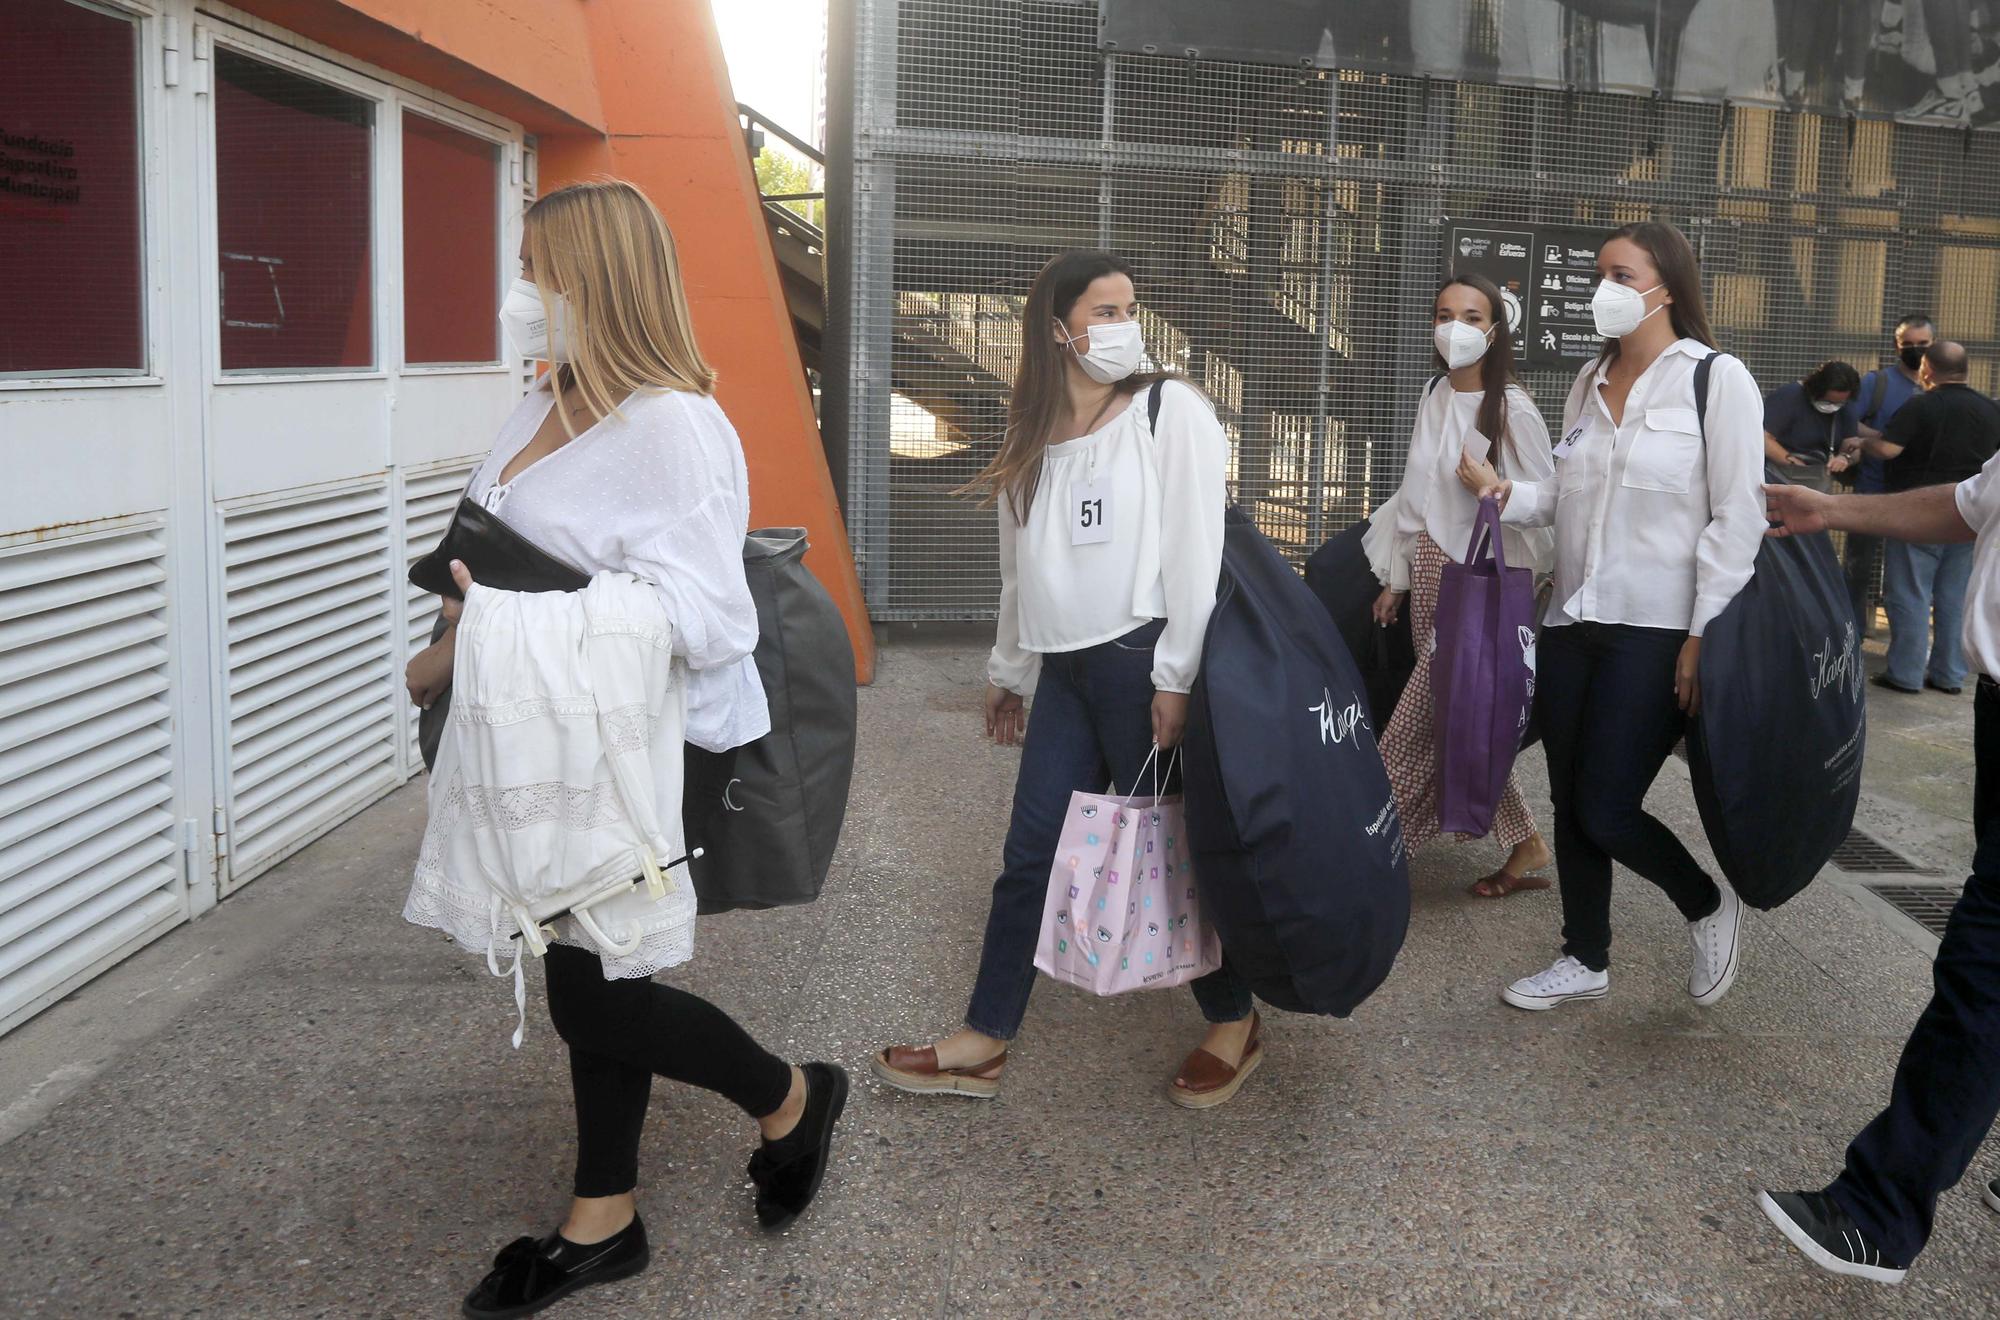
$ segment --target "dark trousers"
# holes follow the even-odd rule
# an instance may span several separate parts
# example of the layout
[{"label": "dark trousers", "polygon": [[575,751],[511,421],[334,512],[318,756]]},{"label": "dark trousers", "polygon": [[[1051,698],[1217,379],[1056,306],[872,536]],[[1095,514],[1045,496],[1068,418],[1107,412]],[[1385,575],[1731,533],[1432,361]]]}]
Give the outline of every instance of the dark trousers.
[{"label": "dark trousers", "polygon": [[1907,1042],[1895,1072],[1890,1103],[1850,1144],[1843,1174],[1827,1189],[1892,1264],[1908,1266],[1928,1243],[1938,1196],[1959,1182],[2000,1111],[2000,687],[1982,677],[1975,700],[1975,825],[1977,845],[1972,874],[1950,917],[1933,966],[1934,993]]},{"label": "dark trousers", "polygon": [[1536,706],[1545,744],[1554,808],[1554,841],[1564,918],[1564,951],[1595,971],[1608,968],[1611,936],[1609,911],[1614,861],[1659,886],[1690,922],[1712,914],[1720,903],[1720,890],[1670,829],[1644,810],[1644,797],[1683,732],[1685,720],[1674,695],[1675,669],[1686,634],[1662,629],[1585,623],[1545,628],[1540,636]]},{"label": "dark trousers", "polygon": [[[983,1035],[1010,1041],[1019,1031],[1035,981],[1034,951],[1063,822],[1074,791],[1102,792],[1109,782],[1124,796],[1150,792],[1152,786],[1135,783],[1152,749],[1151,721],[1153,646],[1164,624],[1157,620],[1117,640],[1079,651],[1045,655],[1023,750],[1001,872],[994,884],[980,963],[965,1024]],[[1212,1023],[1240,1021],[1250,1015],[1253,1004],[1248,986],[1232,973],[1225,959],[1224,967],[1190,984],[1204,1017]]]},{"label": "dark trousers", "polygon": [[1874,594],[1876,581],[1881,571],[1883,555],[1883,538],[1850,532],[1845,535],[1844,566],[1852,607],[1862,635],[1869,635],[1874,617]]},{"label": "dark trousers", "polygon": [[550,945],[545,961],[549,1009],[557,1032],[568,1045],[578,1134],[574,1195],[596,1198],[630,1192],[637,1184],[639,1146],[654,1075],[717,1092],[757,1119],[780,1109],[791,1088],[790,1065],[766,1051],[726,1014],[701,998],[645,978],[606,980],[597,954],[571,946]]}]

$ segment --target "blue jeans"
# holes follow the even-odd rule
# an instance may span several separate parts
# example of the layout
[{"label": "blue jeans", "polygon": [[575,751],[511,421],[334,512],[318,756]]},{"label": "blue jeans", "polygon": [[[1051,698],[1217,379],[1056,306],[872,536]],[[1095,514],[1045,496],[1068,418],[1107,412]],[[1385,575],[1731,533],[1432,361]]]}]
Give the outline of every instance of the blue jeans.
[{"label": "blue jeans", "polygon": [[1976,697],[1974,816],[1977,845],[1972,874],[1950,916],[1933,965],[1934,993],[1906,1044],[1895,1072],[1889,1106],[1854,1139],[1848,1150],[1845,1170],[1827,1190],[1893,1265],[1909,1266],[1930,1238],[1937,1198],[1960,1180],[2000,1111],[2000,687],[1982,678]]},{"label": "blue jeans", "polygon": [[1890,624],[1887,675],[1894,684],[1909,689],[1920,688],[1926,678],[1940,687],[1962,688],[1968,672],[1960,641],[1963,605],[1973,561],[1974,544],[1916,544],[1891,540],[1884,547],[1884,597]]},{"label": "blue jeans", "polygon": [[[1129,796],[1152,747],[1151,719],[1153,648],[1164,624],[1156,620],[1117,640],[1079,651],[1045,655],[1024,745],[1001,872],[994,884],[981,960],[966,1016],[968,1028],[995,1039],[1012,1040],[1020,1028],[1036,978],[1033,956],[1064,817],[1074,791],[1101,792],[1109,782]],[[1225,962],[1222,968],[1190,984],[1204,1017],[1213,1024],[1240,1021],[1252,1013],[1252,992]]]}]

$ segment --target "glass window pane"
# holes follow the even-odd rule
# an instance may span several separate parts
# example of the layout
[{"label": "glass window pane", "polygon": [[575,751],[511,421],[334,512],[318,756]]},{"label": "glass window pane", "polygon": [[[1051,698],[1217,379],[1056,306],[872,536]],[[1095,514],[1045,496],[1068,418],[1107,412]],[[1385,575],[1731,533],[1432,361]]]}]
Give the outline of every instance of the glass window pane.
[{"label": "glass window pane", "polygon": [[373,364],[371,212],[371,103],[358,96],[218,47],[214,56],[222,366],[225,371],[275,371],[367,368]]},{"label": "glass window pane", "polygon": [[6,288],[0,296],[0,374],[112,374],[145,370],[135,23],[60,0],[5,0],[0,5],[0,51],[20,52],[0,79],[0,252],[6,255]]},{"label": "glass window pane", "polygon": [[499,146],[416,114],[404,113],[402,153],[405,362],[412,365],[498,362]]}]

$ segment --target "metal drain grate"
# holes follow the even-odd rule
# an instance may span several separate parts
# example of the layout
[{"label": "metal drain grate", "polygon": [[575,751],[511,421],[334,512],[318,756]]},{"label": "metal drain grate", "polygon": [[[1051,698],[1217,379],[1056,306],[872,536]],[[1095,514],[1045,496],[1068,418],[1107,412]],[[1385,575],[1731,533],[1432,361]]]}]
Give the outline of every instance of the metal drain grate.
[{"label": "metal drain grate", "polygon": [[1870,883],[1863,887],[1932,934],[1942,937],[1950,913],[1964,891],[1961,885],[1942,884],[1914,885]]},{"label": "metal drain grate", "polygon": [[1835,849],[1831,861],[1837,868],[1850,873],[1935,875],[1941,873],[1935,868],[1923,866],[1887,847],[1860,828],[1854,826],[1844,841]]}]

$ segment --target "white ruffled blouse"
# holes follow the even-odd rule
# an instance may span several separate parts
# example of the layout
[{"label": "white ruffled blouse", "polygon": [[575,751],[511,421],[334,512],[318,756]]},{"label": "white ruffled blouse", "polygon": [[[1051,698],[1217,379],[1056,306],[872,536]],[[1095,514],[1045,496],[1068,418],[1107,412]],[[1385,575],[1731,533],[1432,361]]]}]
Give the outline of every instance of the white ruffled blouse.
[{"label": "white ruffled blouse", "polygon": [[715,752],[752,742],[770,730],[769,709],[753,656],[759,629],[741,558],[750,510],[747,470],[738,436],[717,403],[708,396],[682,391],[634,392],[609,416],[500,485],[497,477],[536,434],[555,401],[546,376],[510,415],[466,492],[537,545],[586,574],[629,572],[659,589],[674,633],[675,651],[688,662],[687,741]]}]

